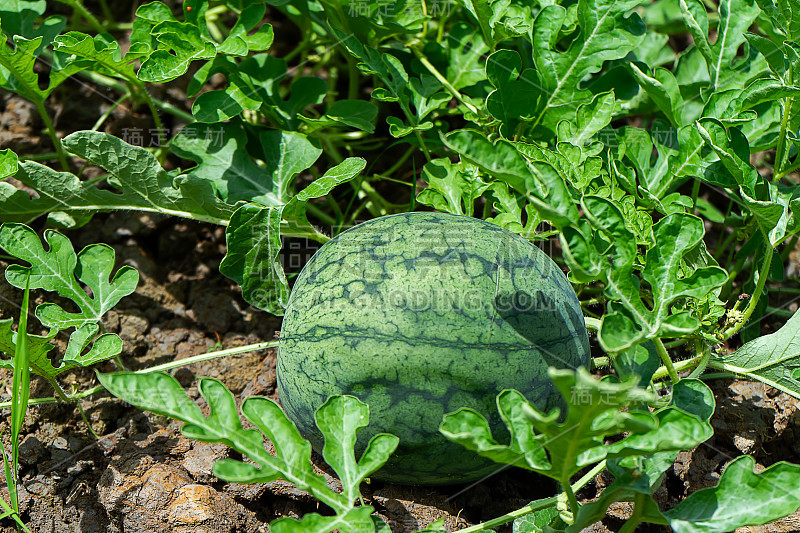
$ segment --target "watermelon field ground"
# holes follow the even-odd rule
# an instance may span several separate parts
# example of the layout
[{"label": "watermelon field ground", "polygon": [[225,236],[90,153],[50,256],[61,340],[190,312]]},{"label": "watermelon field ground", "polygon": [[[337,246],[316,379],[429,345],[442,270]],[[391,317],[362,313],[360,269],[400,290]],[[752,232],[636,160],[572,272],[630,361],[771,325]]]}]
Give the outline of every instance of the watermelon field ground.
[{"label": "watermelon field ground", "polygon": [[[426,532],[800,532],[800,1],[791,0],[154,0],[0,0],[0,409],[0,434],[5,460],[0,483],[0,530],[46,532],[200,532],[349,533]],[[366,298],[408,288],[450,291],[447,310],[412,307],[407,300]],[[509,270],[495,241],[540,248]],[[415,220],[434,221],[448,252],[433,251]],[[382,465],[405,469],[410,484],[386,482]],[[326,242],[332,243],[307,272],[300,272]],[[418,439],[430,439],[431,461]],[[563,361],[592,360],[584,369]],[[342,390],[323,403],[326,390]]]}]

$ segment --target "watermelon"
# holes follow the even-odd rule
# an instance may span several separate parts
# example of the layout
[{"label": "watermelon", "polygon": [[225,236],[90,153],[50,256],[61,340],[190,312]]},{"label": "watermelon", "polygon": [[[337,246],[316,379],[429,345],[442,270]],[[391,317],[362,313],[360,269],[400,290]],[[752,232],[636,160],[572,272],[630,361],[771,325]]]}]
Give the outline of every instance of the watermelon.
[{"label": "watermelon", "polygon": [[562,400],[547,375],[547,367],[572,368],[589,364],[588,338],[578,299],[564,274],[546,254],[523,238],[496,225],[470,217],[438,213],[408,213],[377,218],[354,227],[326,243],[305,266],[294,285],[283,320],[277,363],[278,394],[286,413],[318,452],[324,442],[314,422],[314,412],[330,395],[351,394],[370,405],[370,425],[359,434],[357,455],[376,432],[389,432],[401,438],[396,454],[373,477],[387,481],[412,484],[444,484],[471,481],[497,470],[497,465],[447,440],[437,431],[444,414],[465,406],[476,410],[488,419],[496,435],[502,435],[505,427],[497,414],[495,396],[504,389],[517,389],[541,409],[553,408]]}]

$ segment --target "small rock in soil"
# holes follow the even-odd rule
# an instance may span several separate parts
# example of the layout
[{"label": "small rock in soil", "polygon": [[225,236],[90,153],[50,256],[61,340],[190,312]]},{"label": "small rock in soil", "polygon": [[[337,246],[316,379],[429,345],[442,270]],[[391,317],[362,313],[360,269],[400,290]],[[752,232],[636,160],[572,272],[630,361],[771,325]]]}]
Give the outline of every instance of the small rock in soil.
[{"label": "small rock in soil", "polygon": [[209,443],[195,442],[191,450],[185,453],[182,464],[183,468],[193,477],[195,481],[206,482],[211,482],[217,479],[212,473],[213,464],[218,460],[229,456],[229,448],[223,444],[217,443]]},{"label": "small rock in soil", "polygon": [[47,456],[47,451],[45,446],[39,439],[32,435],[28,435],[21,443],[19,447],[19,462],[23,465],[32,465],[37,463]]}]

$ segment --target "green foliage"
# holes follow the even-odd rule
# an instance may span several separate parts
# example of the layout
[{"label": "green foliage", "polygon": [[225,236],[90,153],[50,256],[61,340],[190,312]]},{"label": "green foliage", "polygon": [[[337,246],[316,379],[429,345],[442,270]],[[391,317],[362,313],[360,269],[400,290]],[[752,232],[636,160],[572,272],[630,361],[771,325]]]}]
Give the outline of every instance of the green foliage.
[{"label": "green foliage", "polygon": [[[751,457],[745,455],[739,457],[727,465],[716,486],[696,491],[672,509],[663,513],[672,528],[678,533],[721,533],[733,530],[746,525],[758,525],[771,522],[777,517],[787,516],[800,507],[800,499],[792,488],[800,474],[800,467],[789,463],[779,462],[759,473],[753,471],[755,460]],[[748,487],[748,491],[741,491],[742,487]]]},{"label": "green foliage", "polygon": [[774,333],[760,337],[749,342],[731,354],[723,356],[716,356],[712,359],[712,363],[715,367],[736,373],[751,379],[758,380],[800,399],[800,313],[795,313],[792,317],[781,329]]},{"label": "green foliage", "polygon": [[[348,158],[281,205],[266,207],[253,203],[243,205],[233,213],[226,234],[228,251],[220,266],[220,272],[242,286],[242,296],[250,304],[276,315],[282,315],[288,301],[289,289],[285,275],[279,260],[281,224],[289,227],[283,233],[313,236],[317,233],[307,220],[305,212],[308,201],[327,194],[337,185],[352,180],[367,164],[359,158]],[[284,152],[289,157],[298,157],[290,152]]]},{"label": "green foliage", "polygon": [[186,73],[192,61],[213,59],[218,55],[237,57],[247,56],[251,52],[263,52],[271,46],[273,38],[272,28],[268,23],[256,28],[264,17],[266,6],[260,3],[249,5],[242,11],[227,37],[221,42],[215,42],[208,30],[205,14],[208,7],[205,2],[188,3],[184,7],[185,22],[178,21],[164,3],[152,2],[137,9],[132,38],[142,49],[144,59],[137,75],[140,80],[147,82],[163,82],[172,80]]},{"label": "green foliage", "polygon": [[[498,410],[510,434],[509,444],[501,444],[494,440],[484,417],[469,408],[445,415],[440,431],[448,438],[496,462],[514,465],[546,475],[568,485],[570,477],[584,467],[605,460],[634,456],[645,456],[661,452],[691,448],[708,439],[714,433],[707,421],[673,406],[664,407],[652,413],[645,411],[623,411],[627,407],[656,399],[650,393],[637,387],[635,381],[615,383],[593,379],[584,368],[577,371],[550,369],[550,377],[568,405],[565,414],[557,410],[541,413],[517,391],[503,391],[497,398]],[[605,442],[606,437],[622,433],[628,434],[610,445]]]},{"label": "green foliage", "polygon": [[[251,462],[223,459],[215,463],[213,471],[216,476],[230,482],[265,482],[284,478],[301,490],[305,490],[334,510],[335,516],[323,516],[316,513],[306,514],[302,519],[282,518],[272,522],[271,529],[276,532],[328,532],[335,528],[340,531],[358,533],[376,531],[371,515],[374,509],[369,506],[354,507],[356,500],[360,498],[359,484],[383,465],[397,446],[398,438],[387,434],[374,435],[360,459],[356,460],[353,450],[357,433],[369,424],[369,411],[367,406],[352,396],[333,396],[315,412],[316,423],[325,438],[323,457],[337,475],[342,484],[342,492],[330,489],[324,477],[314,472],[311,461],[311,446],[302,437],[277,404],[270,399],[256,396],[246,399],[241,406],[242,415],[257,429],[244,429],[239,418],[234,397],[218,380],[202,379],[197,387],[211,410],[206,417],[174,378],[164,373],[139,374],[133,373],[99,374],[100,381],[110,392],[136,406],[184,422],[182,431],[187,437],[207,442],[221,442],[247,457]],[[262,443],[265,436],[275,447],[275,456],[269,454]]]},{"label": "green foliage", "polygon": [[[123,266],[112,274],[115,258],[114,250],[103,244],[89,245],[76,254],[68,238],[52,229],[45,232],[46,250],[35,232],[24,224],[6,223],[0,226],[0,248],[31,266],[11,265],[6,269],[5,276],[8,283],[18,288],[42,289],[70,300],[77,306],[79,312],[68,312],[56,303],[43,303],[36,308],[35,315],[50,332],[47,336],[26,335],[30,370],[54,383],[55,376],[75,366],[89,366],[116,356],[122,351],[122,341],[116,334],[104,333],[98,335],[102,317],[123,298],[134,291],[138,282],[138,272],[130,266]],[[18,335],[11,331],[12,319],[0,320],[0,351],[10,355],[19,344]],[[59,366],[54,366],[47,355],[54,347],[49,341],[60,331],[73,330]],[[0,359],[0,367],[13,368],[14,360]],[[88,295],[84,287],[92,291]]]}]

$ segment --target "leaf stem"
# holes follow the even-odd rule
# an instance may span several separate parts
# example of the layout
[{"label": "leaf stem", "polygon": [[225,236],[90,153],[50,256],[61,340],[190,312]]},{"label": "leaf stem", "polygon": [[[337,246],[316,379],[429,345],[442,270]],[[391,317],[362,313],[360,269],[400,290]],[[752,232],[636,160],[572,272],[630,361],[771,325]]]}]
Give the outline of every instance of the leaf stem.
[{"label": "leaf stem", "polygon": [[750,318],[762,293],[768,277],[774,250],[772,246],[767,241],[764,260],[762,267],[759,273],[756,287],[740,320],[727,330],[723,334],[722,340],[726,340],[738,332]]},{"label": "leaf stem", "polygon": [[422,53],[416,44],[411,44],[409,47],[422,64],[445,88],[450,94],[473,113],[477,116],[479,116],[479,110],[465,99],[458,90],[453,87],[450,83]]},{"label": "leaf stem", "polygon": [[70,6],[82,16],[89,24],[93,29],[99,33],[103,33],[107,31],[104,27],[82,4],[79,0],[58,0]]},{"label": "leaf stem", "polygon": [[585,326],[588,329],[595,331],[599,331],[601,326],[601,320],[595,318],[584,316]]},{"label": "leaf stem", "polygon": [[776,172],[773,179],[776,181],[781,179],[787,175],[799,169],[800,167],[800,157],[798,157],[793,164],[790,165],[786,168],[780,172]]},{"label": "leaf stem", "polygon": [[[95,83],[106,86],[123,94],[130,89],[125,82],[91,71],[85,70],[78,73],[78,75]],[[169,103],[153,98],[147,93],[147,99],[150,99],[155,107],[163,111],[179,118],[189,123],[195,122],[193,115]]]},{"label": "leaf stem", "polygon": [[689,376],[689,378],[696,378],[704,372],[707,366],[711,356],[711,350],[709,345],[704,343],[700,340],[696,340],[695,342],[699,359],[699,363],[692,371]]},{"label": "leaf stem", "polygon": [[660,357],[666,368],[672,383],[675,384],[679,382],[680,378],[672,361],[663,343],[660,338],[654,338],[653,342]]},{"label": "leaf stem", "polygon": [[[135,373],[149,373],[159,371],[165,371],[223,357],[273,348],[278,346],[279,341],[268,341],[259,343],[217,351],[210,352],[190,357],[135,371]],[[57,403],[61,401],[73,402],[93,395],[104,390],[103,386],[97,386],[69,396],[65,396],[63,400],[52,398],[38,398],[29,400],[29,405],[37,405]],[[11,401],[0,403],[0,408],[6,408],[11,407]]]},{"label": "leaf stem", "polygon": [[571,511],[573,516],[577,516],[578,510],[580,509],[580,505],[577,500],[575,493],[572,489],[569,484],[563,484],[564,492],[566,495],[570,511]]},{"label": "leaf stem", "polygon": [[56,151],[60,165],[64,171],[69,171],[69,165],[67,159],[66,153],[60,141],[57,137],[53,123],[42,101],[37,100],[33,100],[34,103],[45,125],[46,130]]},{"label": "leaf stem", "polygon": [[[776,173],[773,179],[779,179],[785,175],[783,172],[784,168],[784,161],[787,152],[786,148],[787,132],[793,97],[790,96],[784,101],[782,117],[777,146],[774,166]],[[787,77],[791,82],[793,78],[793,69],[790,63],[787,73]]]},{"label": "leaf stem", "polygon": [[701,181],[699,178],[695,178],[693,184],[691,193],[692,205],[693,210],[697,211],[697,201],[699,193],[700,185]]},{"label": "leaf stem", "polygon": [[348,53],[346,56],[348,67],[348,73],[349,77],[348,84],[348,99],[353,100],[358,99],[358,94],[360,87],[359,82],[361,78],[355,59]]},{"label": "leaf stem", "polygon": [[[674,363],[673,368],[677,371],[675,372],[683,371],[690,368],[696,367],[700,361],[702,357],[702,355]],[[652,380],[654,381],[662,379],[668,376],[669,372],[665,366],[660,366],[653,375]]]},{"label": "leaf stem", "polygon": [[[458,531],[460,533],[473,533],[492,529],[539,510],[556,505],[560,499],[564,499],[566,494],[562,494],[544,499],[535,501],[521,508],[496,518]],[[573,494],[582,488],[592,480],[604,470],[606,466],[606,461],[602,461],[594,467],[571,486]]]},{"label": "leaf stem", "polygon": [[132,95],[127,91],[108,108],[98,119],[92,127],[90,131],[98,131],[102,125],[109,117],[113,112],[118,107],[127,99]]}]

